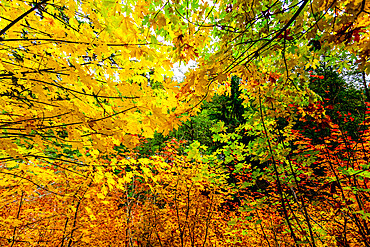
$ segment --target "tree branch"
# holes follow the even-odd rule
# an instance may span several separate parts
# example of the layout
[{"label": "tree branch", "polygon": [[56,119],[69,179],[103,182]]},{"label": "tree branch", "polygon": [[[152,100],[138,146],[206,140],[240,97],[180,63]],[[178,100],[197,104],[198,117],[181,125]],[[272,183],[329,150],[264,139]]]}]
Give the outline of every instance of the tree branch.
[{"label": "tree branch", "polygon": [[26,12],[21,15],[10,23],[3,29],[0,32],[0,40],[4,40],[1,37],[3,34],[18,22],[24,18],[26,16],[32,12],[36,9],[40,7],[41,5],[46,3],[49,0],[44,0],[38,3],[33,7]]}]

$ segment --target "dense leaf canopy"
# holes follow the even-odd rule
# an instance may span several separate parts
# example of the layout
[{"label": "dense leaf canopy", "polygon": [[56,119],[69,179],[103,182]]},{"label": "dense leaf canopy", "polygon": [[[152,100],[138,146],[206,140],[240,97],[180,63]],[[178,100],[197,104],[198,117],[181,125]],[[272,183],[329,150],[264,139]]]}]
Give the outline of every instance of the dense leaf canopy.
[{"label": "dense leaf canopy", "polygon": [[[49,0],[29,1],[5,0],[0,3],[0,232],[0,245],[5,246],[338,246],[370,246],[369,205],[369,98],[367,76],[370,72],[370,3],[365,0],[298,0],[171,1]],[[175,80],[174,66],[196,64],[187,70],[182,81]],[[362,88],[350,86],[342,73],[354,73]]]}]

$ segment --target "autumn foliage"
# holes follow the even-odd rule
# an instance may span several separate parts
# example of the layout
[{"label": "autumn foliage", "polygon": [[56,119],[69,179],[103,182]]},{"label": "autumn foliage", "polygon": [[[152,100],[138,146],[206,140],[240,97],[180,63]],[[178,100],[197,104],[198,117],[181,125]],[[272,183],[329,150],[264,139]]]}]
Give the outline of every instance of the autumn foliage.
[{"label": "autumn foliage", "polygon": [[[369,73],[369,3],[365,1],[268,1],[232,1],[104,1],[47,0],[33,1],[3,0],[0,6],[0,246],[162,246],[370,246],[370,194],[369,154],[370,150],[370,98],[366,80]],[[347,112],[337,110],[338,95],[333,72],[327,73],[327,68],[335,68],[336,73],[353,70],[362,75],[363,92],[358,90],[361,99],[350,103],[357,108]],[[201,134],[210,136],[197,140],[191,123],[195,117],[207,115],[215,117]],[[204,103],[216,101],[217,97],[223,97],[218,112],[204,111]],[[192,132],[190,138],[174,134],[180,127],[187,126]],[[148,152],[149,143],[160,134],[166,138]],[[174,73],[175,67],[188,66],[180,79]],[[326,93],[326,98],[319,95],[322,91]],[[210,143],[201,143],[206,138]]]}]

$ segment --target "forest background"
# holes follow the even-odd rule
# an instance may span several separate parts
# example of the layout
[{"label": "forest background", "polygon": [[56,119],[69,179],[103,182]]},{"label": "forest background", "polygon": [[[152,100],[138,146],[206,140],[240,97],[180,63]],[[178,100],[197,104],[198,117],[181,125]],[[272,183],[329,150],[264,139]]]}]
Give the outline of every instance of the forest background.
[{"label": "forest background", "polygon": [[[287,246],[370,246],[370,188],[369,154],[370,95],[368,85],[370,46],[370,3],[365,0],[299,0],[169,1],[53,0],[29,1],[0,1],[0,246]],[[181,80],[176,80],[173,71],[176,64],[186,65],[193,63]]]}]

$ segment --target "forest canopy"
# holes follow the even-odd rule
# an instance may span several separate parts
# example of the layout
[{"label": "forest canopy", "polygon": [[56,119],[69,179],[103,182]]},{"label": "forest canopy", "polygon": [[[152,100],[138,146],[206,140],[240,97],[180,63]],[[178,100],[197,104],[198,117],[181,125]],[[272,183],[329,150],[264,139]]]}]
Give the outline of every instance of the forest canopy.
[{"label": "forest canopy", "polygon": [[[31,1],[3,0],[0,6],[0,246],[290,246],[370,246],[369,213],[370,95],[369,91],[370,55],[370,3],[365,0],[295,0],[173,1],[51,0]],[[177,80],[173,69],[179,66],[188,67],[181,80]]]}]

